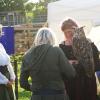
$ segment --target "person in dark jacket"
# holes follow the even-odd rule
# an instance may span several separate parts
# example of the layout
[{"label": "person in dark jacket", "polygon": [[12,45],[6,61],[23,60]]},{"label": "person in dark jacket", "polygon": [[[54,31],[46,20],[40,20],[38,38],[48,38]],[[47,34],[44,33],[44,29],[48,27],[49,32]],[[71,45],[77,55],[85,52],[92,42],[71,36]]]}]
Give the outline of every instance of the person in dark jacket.
[{"label": "person in dark jacket", "polygon": [[[68,96],[65,92],[65,88],[64,81],[62,80],[66,79],[70,79],[74,78],[76,73],[74,68],[73,67],[68,61],[68,60],[65,56],[62,50],[58,47],[54,46],[55,44],[55,39],[53,35],[53,33],[50,29],[46,28],[41,28],[38,32],[35,39],[34,44],[27,52],[24,56],[23,59],[21,68],[20,81],[20,86],[26,90],[28,91],[32,91],[32,95],[31,100],[69,100]],[[28,80],[29,76],[31,77],[32,81],[32,85],[29,84]]]},{"label": "person in dark jacket", "polygon": [[[73,40],[72,42],[74,32],[76,27],[77,28],[79,27],[77,23],[73,20],[69,18],[70,19],[66,19],[62,24],[61,29],[65,36],[65,41],[64,41],[59,45],[60,47],[63,51],[65,55],[68,59],[71,64],[73,65],[76,70],[77,74],[75,78],[73,79],[75,80],[66,80],[65,82],[66,90],[69,96],[69,99],[72,100],[96,100],[97,89],[96,80],[95,73],[93,73],[92,77],[88,77],[85,71],[85,69],[82,65],[82,63],[80,63],[74,53],[72,46],[73,44],[72,45]],[[98,70],[99,70],[100,63],[99,58],[99,53],[97,48],[94,43],[93,43],[90,41],[93,52],[93,59],[94,57],[93,61],[94,59],[95,68],[94,72]],[[79,51],[78,53],[80,53]]]}]

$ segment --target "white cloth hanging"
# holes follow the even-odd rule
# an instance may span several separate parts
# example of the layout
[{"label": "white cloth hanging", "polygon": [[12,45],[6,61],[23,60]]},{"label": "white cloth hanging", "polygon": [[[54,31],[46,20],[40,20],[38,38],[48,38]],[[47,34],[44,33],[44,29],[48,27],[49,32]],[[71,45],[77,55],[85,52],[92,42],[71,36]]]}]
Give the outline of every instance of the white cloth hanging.
[{"label": "white cloth hanging", "polygon": [[[8,70],[10,74],[10,78],[11,80],[15,80],[15,76],[13,68],[11,64],[9,55],[7,54],[2,44],[0,42],[0,66],[8,65],[7,66]],[[0,74],[0,84],[7,84],[8,80],[9,81],[1,72]]]}]

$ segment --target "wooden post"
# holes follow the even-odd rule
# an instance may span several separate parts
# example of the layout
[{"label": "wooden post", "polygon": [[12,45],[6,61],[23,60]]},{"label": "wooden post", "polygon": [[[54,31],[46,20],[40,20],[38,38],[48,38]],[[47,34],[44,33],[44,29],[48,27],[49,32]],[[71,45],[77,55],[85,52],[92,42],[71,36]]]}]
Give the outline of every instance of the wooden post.
[{"label": "wooden post", "polygon": [[14,68],[16,77],[15,82],[15,90],[16,100],[18,100],[18,72],[17,74],[18,69],[17,60],[14,59]]}]

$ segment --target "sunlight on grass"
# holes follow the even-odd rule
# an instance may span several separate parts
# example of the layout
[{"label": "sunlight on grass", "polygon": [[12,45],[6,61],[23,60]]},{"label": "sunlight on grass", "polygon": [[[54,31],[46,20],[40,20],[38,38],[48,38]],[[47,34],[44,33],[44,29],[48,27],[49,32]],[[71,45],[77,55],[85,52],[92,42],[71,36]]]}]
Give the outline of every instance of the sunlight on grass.
[{"label": "sunlight on grass", "polygon": [[30,100],[31,94],[31,93],[24,90],[20,88],[19,87],[19,92],[18,96],[19,94],[19,99],[17,100]]}]

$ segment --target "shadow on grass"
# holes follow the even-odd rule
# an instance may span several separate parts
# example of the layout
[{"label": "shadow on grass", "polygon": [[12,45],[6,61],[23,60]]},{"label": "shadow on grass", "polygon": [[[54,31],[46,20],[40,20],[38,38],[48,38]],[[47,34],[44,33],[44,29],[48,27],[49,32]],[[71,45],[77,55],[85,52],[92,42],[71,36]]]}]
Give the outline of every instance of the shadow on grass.
[{"label": "shadow on grass", "polygon": [[22,91],[19,91],[18,96],[19,96],[18,100],[30,100],[31,96],[31,92],[28,92],[24,90],[20,90]]}]

